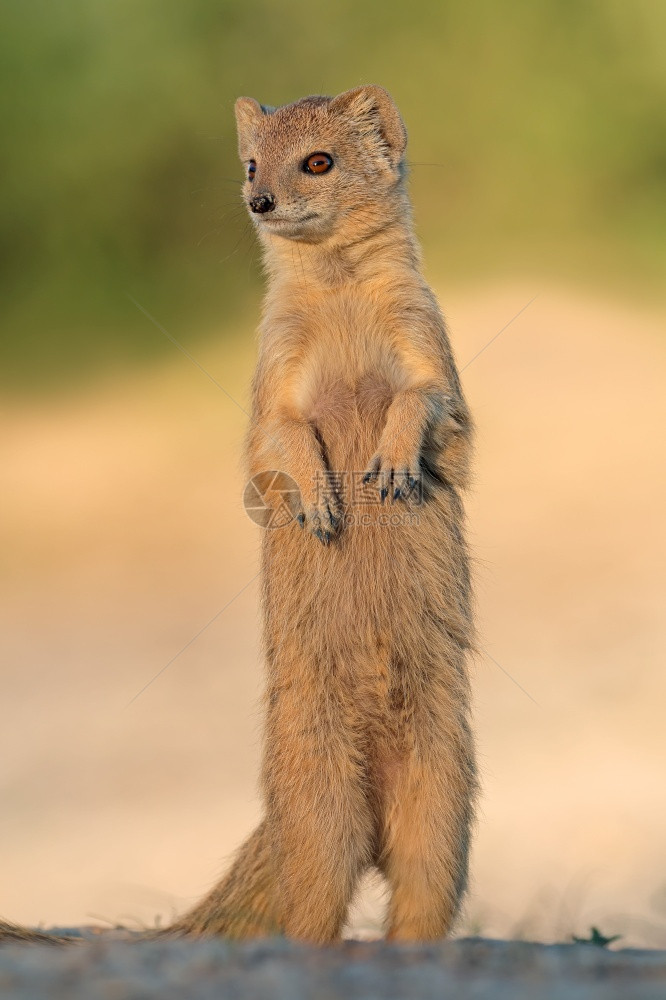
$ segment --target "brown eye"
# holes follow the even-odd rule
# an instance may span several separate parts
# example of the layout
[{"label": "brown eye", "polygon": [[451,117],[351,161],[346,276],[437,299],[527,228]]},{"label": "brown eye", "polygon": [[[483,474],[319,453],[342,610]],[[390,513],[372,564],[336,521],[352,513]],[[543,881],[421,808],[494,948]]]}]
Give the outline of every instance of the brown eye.
[{"label": "brown eye", "polygon": [[250,160],[247,167],[247,179],[251,182],[254,178],[256,171],[256,161]]},{"label": "brown eye", "polygon": [[328,153],[318,152],[312,154],[303,162],[303,171],[313,174],[321,174],[327,172],[333,165],[333,159]]}]

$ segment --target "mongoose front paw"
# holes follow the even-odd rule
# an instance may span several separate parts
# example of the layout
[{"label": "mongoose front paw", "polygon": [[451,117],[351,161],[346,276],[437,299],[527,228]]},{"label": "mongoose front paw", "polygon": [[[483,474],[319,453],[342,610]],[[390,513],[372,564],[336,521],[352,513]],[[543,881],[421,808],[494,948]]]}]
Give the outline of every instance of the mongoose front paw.
[{"label": "mongoose front paw", "polygon": [[342,524],[342,510],[336,496],[321,498],[318,503],[306,506],[297,516],[298,522],[302,528],[309,531],[325,545],[329,545],[332,540],[339,531]]},{"label": "mongoose front paw", "polygon": [[405,500],[409,497],[418,483],[419,469],[418,459],[406,460],[378,453],[372,457],[368,470],[363,477],[363,483],[376,482],[382,504],[388,498],[392,501]]}]

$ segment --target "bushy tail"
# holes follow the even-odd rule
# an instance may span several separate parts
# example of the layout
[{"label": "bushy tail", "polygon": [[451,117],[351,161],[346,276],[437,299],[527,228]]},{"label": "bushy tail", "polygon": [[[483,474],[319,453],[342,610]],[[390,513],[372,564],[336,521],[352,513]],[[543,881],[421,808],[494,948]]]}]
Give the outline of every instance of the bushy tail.
[{"label": "bushy tail", "polygon": [[269,836],[266,823],[262,822],[240,848],[229,871],[202,901],[164,931],[168,934],[182,934],[198,936],[222,936],[233,939],[241,939],[275,935],[281,933],[274,897]]},{"label": "bushy tail", "polygon": [[[280,934],[273,898],[269,839],[265,821],[254,832],[241,847],[229,871],[207,896],[191,910],[165,929],[135,936],[132,940],[144,940],[167,936],[221,936],[233,939],[252,938]],[[80,943],[82,939],[37,931],[0,921],[0,943],[37,943],[57,945],[71,943]]]},{"label": "bushy tail", "polygon": [[26,928],[3,921],[0,921],[0,943],[39,943],[55,945],[80,942],[83,939],[46,933]]}]

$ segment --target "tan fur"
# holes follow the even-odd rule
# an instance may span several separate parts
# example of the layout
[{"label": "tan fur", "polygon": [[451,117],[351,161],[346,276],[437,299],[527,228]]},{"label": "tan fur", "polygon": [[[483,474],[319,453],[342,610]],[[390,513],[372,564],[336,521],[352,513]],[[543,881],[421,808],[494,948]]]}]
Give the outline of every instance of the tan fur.
[{"label": "tan fur", "polygon": [[[438,938],[449,932],[466,886],[476,776],[469,713],[467,661],[474,637],[461,493],[467,482],[471,426],[442,317],[421,273],[404,178],[405,128],[389,95],[379,87],[362,87],[333,98],[308,98],[274,111],[244,97],[236,105],[241,160],[256,160],[256,177],[244,185],[244,199],[270,192],[276,203],[273,213],[252,216],[261,239],[268,278],[247,453],[249,475],[281,469],[300,487],[301,520],[263,533],[263,631],[267,665],[266,724],[262,777],[266,818],[241,849],[229,873],[200,904],[173,925],[171,932],[249,937],[278,932],[320,943],[337,939],[361,873],[372,865],[385,874],[390,890],[388,936],[401,940]],[[334,158],[333,170],[313,177],[301,169],[309,153],[326,151]],[[351,490],[349,473],[370,473],[370,504]],[[413,479],[422,479],[423,503],[405,496]],[[347,474],[329,483],[327,472]]]},{"label": "tan fur", "polygon": [[35,943],[52,945],[56,945],[74,943],[80,943],[81,939],[51,934],[33,930],[0,920],[0,943]]},{"label": "tan fur", "polygon": [[[268,278],[248,444],[248,473],[282,470],[299,484],[304,521],[263,533],[264,644],[268,669],[263,777],[266,817],[220,885],[176,926],[181,930],[245,937],[278,929],[290,936],[324,943],[338,937],[361,872],[373,864],[386,875],[391,893],[387,934],[394,939],[432,939],[448,933],[466,887],[469,840],[476,784],[466,661],[473,639],[470,589],[460,493],[467,481],[471,426],[440,311],[421,274],[404,181],[405,130],[394,103],[380,87],[363,87],[332,99],[312,97],[273,111],[243,97],[237,103],[240,157],[257,163],[255,179],[244,186],[245,199],[269,192],[276,200],[275,212],[254,217],[262,244]],[[374,489],[390,488],[386,503],[358,504],[345,481],[327,492],[319,487],[326,473],[366,472],[374,472]],[[300,169],[305,156],[317,150],[332,154],[334,168],[313,177]],[[411,477],[423,476],[424,502],[419,506],[392,495]],[[391,512],[404,518],[398,527],[380,523]],[[363,512],[368,523],[349,524],[350,516]]]}]

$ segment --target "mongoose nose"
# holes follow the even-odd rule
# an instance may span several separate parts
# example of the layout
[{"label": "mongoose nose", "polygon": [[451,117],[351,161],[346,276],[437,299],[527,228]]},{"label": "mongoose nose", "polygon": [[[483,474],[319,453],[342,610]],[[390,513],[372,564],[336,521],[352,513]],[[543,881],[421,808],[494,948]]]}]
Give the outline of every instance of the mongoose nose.
[{"label": "mongoose nose", "polygon": [[276,203],[274,196],[270,193],[264,193],[251,198],[249,202],[250,207],[253,213],[263,214],[274,210]]}]

